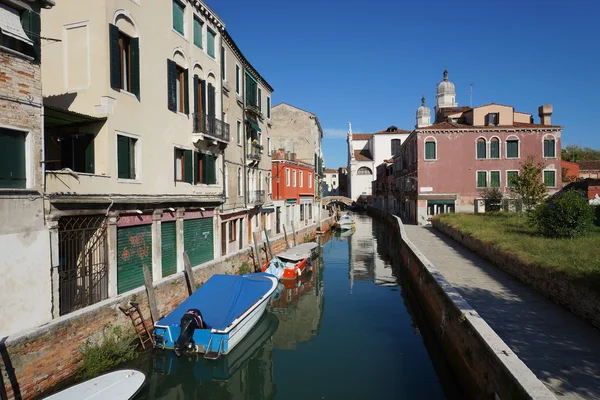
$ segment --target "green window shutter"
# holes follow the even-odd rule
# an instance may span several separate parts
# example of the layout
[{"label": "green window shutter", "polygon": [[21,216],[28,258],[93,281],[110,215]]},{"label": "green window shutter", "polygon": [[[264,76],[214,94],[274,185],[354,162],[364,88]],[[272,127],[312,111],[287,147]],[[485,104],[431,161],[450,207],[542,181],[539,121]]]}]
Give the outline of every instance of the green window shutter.
[{"label": "green window shutter", "polygon": [[110,50],[109,48],[110,56],[110,83],[112,88],[119,89],[121,85],[121,70],[119,40],[119,30],[117,26],[109,24],[109,42]]},{"label": "green window shutter", "polygon": [[513,187],[515,183],[514,181],[518,176],[518,172],[516,171],[508,171],[507,174],[507,186],[509,187]]},{"label": "green window shutter", "polygon": [[484,171],[478,171],[477,174],[477,187],[479,188],[483,188],[487,187],[487,173]]},{"label": "green window shutter", "polygon": [[549,187],[555,187],[556,184],[555,179],[555,171],[544,171],[544,184]]},{"label": "green window shutter", "polygon": [[240,93],[240,68],[237,64],[236,67],[236,93]]},{"label": "green window shutter", "polygon": [[485,159],[486,157],[486,142],[482,140],[478,140],[477,143],[477,158],[480,159]]},{"label": "green window shutter", "polygon": [[184,181],[190,183],[194,182],[193,181],[193,154],[192,150],[184,150]]},{"label": "green window shutter", "polygon": [[216,157],[212,155],[206,155],[207,159],[208,172],[207,176],[208,180],[207,184],[216,184]]},{"label": "green window shutter", "polygon": [[498,171],[491,171],[490,174],[490,186],[493,187],[500,187],[500,172]]},{"label": "green window shutter", "polygon": [[499,158],[499,141],[497,140],[492,140],[490,146],[490,158],[496,159]]},{"label": "green window shutter", "polygon": [[548,157],[549,151],[549,145],[548,147],[549,142],[548,140],[544,140],[544,145],[543,152],[544,157]]},{"label": "green window shutter", "polygon": [[213,218],[200,218],[202,219],[185,220],[183,229],[184,239],[184,249],[188,255],[191,263],[193,267],[209,261],[214,258],[213,243]]},{"label": "green window shutter", "polygon": [[544,140],[544,157],[555,157],[555,141],[553,140]]},{"label": "green window shutter", "polygon": [[118,294],[120,294],[144,285],[143,265],[146,265],[152,274],[152,240],[151,225],[141,225],[143,226],[122,227],[117,229],[117,282]]},{"label": "green window shutter", "polygon": [[215,87],[211,84],[209,82],[207,89],[208,105],[207,116],[215,118],[216,116],[216,94]]},{"label": "green window shutter", "polygon": [[516,140],[510,140],[508,141],[507,142],[507,157],[510,158],[518,158],[518,141]]},{"label": "green window shutter", "polygon": [[215,58],[215,33],[209,29],[207,31],[207,54],[211,57]]},{"label": "green window shutter", "polygon": [[195,184],[200,182],[200,177],[199,172],[200,174],[199,163],[200,159],[199,154],[198,152],[194,152],[194,159],[193,164],[194,174],[194,178],[193,183]]},{"label": "green window shutter", "polygon": [[0,188],[26,188],[26,155],[25,151],[26,135],[22,133],[0,128]]},{"label": "green window shutter", "polygon": [[271,114],[271,101],[270,97],[267,97],[267,118],[269,118],[270,120]]},{"label": "green window shutter", "polygon": [[118,169],[118,179],[131,179],[130,168],[130,141],[128,137],[117,135],[117,147]]},{"label": "green window shutter", "polygon": [[555,140],[549,140],[549,151],[550,157],[554,157],[556,156],[555,151]]},{"label": "green window shutter", "polygon": [[187,68],[184,72],[184,113],[189,115],[189,74]]},{"label": "green window shutter", "polygon": [[226,56],[225,51],[225,47],[223,46],[221,46],[221,71],[222,79],[225,79],[226,72],[225,69],[225,60]]},{"label": "green window shutter", "polygon": [[173,0],[173,29],[180,33],[180,34],[184,35],[184,6],[176,0]]},{"label": "green window shutter", "polygon": [[167,87],[168,91],[168,108],[170,111],[177,112],[177,102],[178,100],[176,95],[177,75],[177,67],[175,62],[168,59],[167,62],[167,77],[168,83]]},{"label": "green window shutter", "polygon": [[192,109],[193,115],[193,132],[200,132],[201,122],[201,117],[199,107],[199,88],[200,80],[198,76],[194,74],[193,81],[193,105]]},{"label": "green window shutter", "polygon": [[194,44],[198,47],[202,49],[203,48],[202,39],[202,30],[203,26],[199,19],[198,20],[195,16],[194,19]]},{"label": "green window shutter", "polygon": [[259,87],[258,89],[258,105],[259,111],[262,111],[262,91]]},{"label": "green window shutter", "polygon": [[31,10],[25,10],[21,16],[21,20],[22,26],[27,36],[32,40],[35,54],[35,59],[39,61],[41,58],[41,21],[40,14],[35,12]]},{"label": "green window shutter", "polygon": [[203,114],[206,114],[206,81],[204,80],[200,80],[200,91],[199,95],[201,96],[200,102],[201,108],[202,108],[200,112]]},{"label": "green window shutter", "polygon": [[208,159],[208,155],[204,154],[200,154],[200,161],[202,164],[202,166],[201,183],[206,184],[208,183]]},{"label": "green window shutter", "polygon": [[425,149],[425,159],[430,160],[435,160],[436,158],[436,143],[434,142],[426,142]]},{"label": "green window shutter", "polygon": [[139,38],[130,38],[130,59],[131,93],[135,94],[139,100],[140,96],[140,63],[139,42]]},{"label": "green window shutter", "polygon": [[95,173],[95,150],[94,145],[95,139],[93,135],[87,135],[91,138],[85,149],[85,172],[87,173],[91,173],[91,174]]},{"label": "green window shutter", "polygon": [[161,222],[161,241],[162,275],[165,277],[176,273],[177,262],[176,251],[176,225],[175,221],[171,221],[167,222]]}]

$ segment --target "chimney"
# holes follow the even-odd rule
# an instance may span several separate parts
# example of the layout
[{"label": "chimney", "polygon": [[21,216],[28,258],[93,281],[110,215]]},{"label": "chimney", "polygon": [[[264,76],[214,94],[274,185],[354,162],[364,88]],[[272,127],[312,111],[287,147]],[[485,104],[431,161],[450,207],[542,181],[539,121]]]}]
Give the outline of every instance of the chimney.
[{"label": "chimney", "polygon": [[297,153],[294,152],[290,153],[290,161],[296,161],[296,154]]},{"label": "chimney", "polygon": [[543,125],[551,125],[551,117],[553,110],[553,108],[551,104],[547,104],[540,106],[538,109],[538,114],[540,118],[540,123]]}]

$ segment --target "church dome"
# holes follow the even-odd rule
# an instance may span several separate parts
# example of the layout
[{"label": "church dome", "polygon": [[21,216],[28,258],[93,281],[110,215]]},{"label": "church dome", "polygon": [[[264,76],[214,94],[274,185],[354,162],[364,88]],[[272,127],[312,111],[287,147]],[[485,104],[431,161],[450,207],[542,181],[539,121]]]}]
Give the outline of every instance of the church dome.
[{"label": "church dome", "polygon": [[418,109],[417,112],[417,118],[426,117],[430,117],[431,113],[430,109],[425,105],[425,99],[423,96],[421,100],[422,104]]},{"label": "church dome", "polygon": [[458,104],[455,102],[456,92],[454,84],[448,80],[448,71],[444,70],[443,76],[443,80],[438,83],[437,88],[437,108],[452,107],[456,107]]}]

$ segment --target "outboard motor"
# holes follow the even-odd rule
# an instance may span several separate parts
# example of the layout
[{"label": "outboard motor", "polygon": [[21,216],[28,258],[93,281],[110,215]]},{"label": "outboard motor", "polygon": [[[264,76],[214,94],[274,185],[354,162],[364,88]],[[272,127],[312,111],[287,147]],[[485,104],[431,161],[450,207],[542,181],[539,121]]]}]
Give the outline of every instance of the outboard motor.
[{"label": "outboard motor", "polygon": [[198,309],[189,309],[182,317],[180,325],[180,333],[179,337],[175,343],[174,349],[177,356],[180,356],[182,352],[192,349],[194,346],[193,336],[195,329],[203,329],[206,327],[203,321],[201,313]]}]

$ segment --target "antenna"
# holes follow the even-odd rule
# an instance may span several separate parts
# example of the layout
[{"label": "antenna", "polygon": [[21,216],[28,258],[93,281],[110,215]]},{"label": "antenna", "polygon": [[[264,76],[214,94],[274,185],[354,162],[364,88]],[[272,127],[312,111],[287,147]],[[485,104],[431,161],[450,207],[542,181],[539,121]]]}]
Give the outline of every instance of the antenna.
[{"label": "antenna", "polygon": [[474,83],[471,83],[470,86],[470,106],[472,109],[472,103],[473,89]]}]

